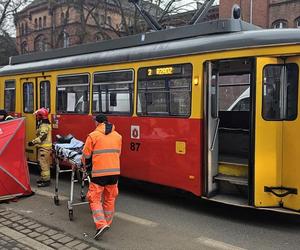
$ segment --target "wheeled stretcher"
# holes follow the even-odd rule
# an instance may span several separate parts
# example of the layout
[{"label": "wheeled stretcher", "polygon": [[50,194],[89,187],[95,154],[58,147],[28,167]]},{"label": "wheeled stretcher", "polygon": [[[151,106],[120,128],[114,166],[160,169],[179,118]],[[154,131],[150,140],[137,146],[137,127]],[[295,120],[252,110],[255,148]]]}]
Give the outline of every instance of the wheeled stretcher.
[{"label": "wheeled stretcher", "polygon": [[[55,191],[54,200],[55,205],[59,205],[59,177],[60,173],[71,172],[71,176],[70,197],[68,203],[69,219],[73,221],[73,207],[80,205],[89,204],[85,201],[86,195],[84,189],[86,182],[90,182],[89,174],[86,167],[83,167],[81,162],[82,150],[84,144],[80,141],[73,137],[69,136],[70,137],[66,139],[60,136],[57,143],[53,144],[54,158],[56,169]],[[80,182],[81,186],[80,196],[81,202],[74,202],[74,183],[78,183],[76,182]],[[63,163],[71,167],[67,169],[61,169],[60,164]]]}]

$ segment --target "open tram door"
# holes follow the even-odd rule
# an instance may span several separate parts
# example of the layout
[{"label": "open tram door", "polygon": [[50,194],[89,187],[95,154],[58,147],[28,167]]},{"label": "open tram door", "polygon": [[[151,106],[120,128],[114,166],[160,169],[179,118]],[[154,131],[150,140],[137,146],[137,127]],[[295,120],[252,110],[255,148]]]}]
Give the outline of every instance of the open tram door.
[{"label": "open tram door", "polygon": [[300,158],[299,131],[300,125],[299,86],[299,73],[300,61],[299,57],[281,58],[257,58],[256,87],[255,136],[254,188],[254,205],[257,207],[280,207],[300,211],[300,169],[299,164]]},{"label": "open tram door", "polygon": [[[50,109],[50,77],[44,76],[38,76],[40,77],[21,78],[22,94],[22,116],[26,118],[26,142],[28,142],[32,140],[36,137],[36,131],[37,125],[34,113],[38,108],[44,107]],[[37,162],[37,152],[36,147],[30,147],[26,144],[27,159],[32,162]]]},{"label": "open tram door", "polygon": [[205,150],[204,185],[205,196],[209,199],[225,203],[244,206],[248,206],[251,203],[253,186],[252,178],[253,164],[252,138],[253,128],[253,105],[252,95],[254,83],[254,62],[253,58],[238,58],[236,59],[224,59],[213,61],[209,61],[205,63],[205,77],[204,124],[205,130],[204,134]]}]

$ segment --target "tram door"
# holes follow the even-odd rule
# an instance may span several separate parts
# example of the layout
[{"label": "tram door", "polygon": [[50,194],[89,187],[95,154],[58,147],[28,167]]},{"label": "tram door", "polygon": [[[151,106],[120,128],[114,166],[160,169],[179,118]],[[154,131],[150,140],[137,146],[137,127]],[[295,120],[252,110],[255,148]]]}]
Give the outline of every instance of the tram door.
[{"label": "tram door", "polygon": [[[33,140],[36,136],[36,130],[37,126],[35,116],[33,113],[39,108],[44,107],[50,110],[50,81],[49,77],[37,77],[33,78],[27,78],[21,80],[22,92],[22,116],[26,118],[26,142]],[[26,143],[26,148],[27,158],[31,161],[37,162],[37,152],[36,147],[29,147]]]},{"label": "tram door", "polygon": [[299,165],[300,155],[299,141],[297,138],[300,125],[300,120],[297,113],[300,111],[299,106],[298,81],[299,83],[299,59],[291,59],[284,60],[276,58],[257,58],[256,89],[255,141],[255,163],[254,178],[255,182],[254,205],[258,207],[282,207],[296,210],[300,209],[299,193],[300,189],[299,178],[300,180],[300,169]]}]

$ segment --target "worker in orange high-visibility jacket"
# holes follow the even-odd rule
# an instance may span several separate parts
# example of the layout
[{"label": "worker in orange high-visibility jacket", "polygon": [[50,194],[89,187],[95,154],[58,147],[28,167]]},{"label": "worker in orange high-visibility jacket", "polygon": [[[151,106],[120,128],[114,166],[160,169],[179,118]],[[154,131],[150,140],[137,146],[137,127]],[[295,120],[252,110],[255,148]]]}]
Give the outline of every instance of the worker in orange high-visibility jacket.
[{"label": "worker in orange high-visibility jacket", "polygon": [[87,198],[90,204],[90,208],[92,212],[93,219],[96,226],[96,232],[94,237],[97,241],[110,226],[112,222],[115,210],[115,201],[118,194],[118,178],[120,174],[120,158],[122,139],[121,135],[115,131],[114,125],[108,122],[107,118],[104,114],[100,114],[95,117],[96,129],[88,135],[83,150],[82,163],[87,166],[92,163],[91,177],[91,181],[89,185],[89,189],[87,194]]}]

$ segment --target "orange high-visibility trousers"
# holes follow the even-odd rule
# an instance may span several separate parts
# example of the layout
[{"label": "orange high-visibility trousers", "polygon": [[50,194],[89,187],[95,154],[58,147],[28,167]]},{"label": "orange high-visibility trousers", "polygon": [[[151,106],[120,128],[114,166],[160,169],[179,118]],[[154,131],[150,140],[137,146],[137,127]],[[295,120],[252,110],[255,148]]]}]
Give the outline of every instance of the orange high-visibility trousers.
[{"label": "orange high-visibility trousers", "polygon": [[111,185],[101,186],[91,182],[89,185],[89,189],[87,194],[87,198],[89,202],[92,213],[93,219],[97,229],[98,229],[106,225],[111,225],[113,219],[115,208],[115,201],[118,194],[118,186],[117,184]]}]

